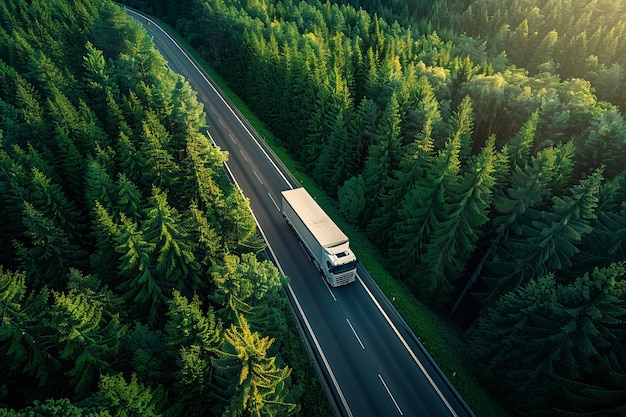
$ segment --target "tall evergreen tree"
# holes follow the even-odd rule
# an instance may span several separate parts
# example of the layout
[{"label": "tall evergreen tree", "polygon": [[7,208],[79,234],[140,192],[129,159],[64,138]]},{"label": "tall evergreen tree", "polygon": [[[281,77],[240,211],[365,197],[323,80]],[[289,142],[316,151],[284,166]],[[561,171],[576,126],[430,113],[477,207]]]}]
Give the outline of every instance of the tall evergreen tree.
[{"label": "tall evergreen tree", "polygon": [[511,234],[504,243],[505,251],[500,252],[501,259],[494,258],[489,269],[493,275],[484,277],[492,289],[488,299],[493,300],[503,293],[526,283],[538,276],[567,268],[571,265],[573,256],[579,251],[577,247],[584,236],[591,231],[590,221],[595,218],[599,190],[602,178],[602,171],[598,170],[571,189],[571,196],[553,197],[553,205],[550,211],[533,212],[533,216],[520,225],[519,234]]},{"label": "tall evergreen tree", "polygon": [[451,183],[446,191],[446,202],[437,225],[434,229],[424,252],[420,257],[418,291],[424,299],[437,304],[445,302],[455,283],[464,271],[466,263],[475,249],[481,234],[481,228],[489,220],[488,213],[492,198],[492,188],[494,184],[495,137],[491,136],[480,154],[471,159],[468,172],[456,183]]},{"label": "tall evergreen tree", "polygon": [[178,368],[175,379],[174,387],[176,395],[174,408],[189,415],[203,415],[210,409],[214,402],[213,388],[210,383],[212,378],[213,368],[211,360],[214,351],[220,348],[223,342],[221,322],[217,319],[211,307],[204,312],[198,295],[194,294],[193,298],[189,300],[174,289],[172,299],[168,301],[169,307],[167,315],[169,317],[164,330],[166,343],[173,349],[177,349],[176,355]]},{"label": "tall evergreen tree", "polygon": [[470,336],[470,343],[475,351],[485,379],[501,381],[495,389],[512,405],[537,415],[567,415],[591,413],[611,413],[623,406],[624,391],[622,383],[625,377],[623,355],[615,355],[612,347],[622,336],[621,324],[624,319],[624,266],[615,264],[607,268],[595,270],[592,274],[587,274],[566,285],[559,285],[552,274],[538,278],[503,297],[489,309]]},{"label": "tall evergreen tree", "polygon": [[143,228],[144,235],[147,242],[154,245],[156,254],[155,271],[160,281],[166,282],[174,288],[178,289],[186,294],[192,292],[192,288],[199,288],[202,283],[200,279],[201,269],[193,253],[193,247],[178,211],[170,206],[167,200],[167,194],[155,187],[146,212],[147,219]]},{"label": "tall evergreen tree", "polygon": [[461,144],[460,135],[455,135],[449,138],[445,148],[440,151],[426,173],[426,177],[420,180],[407,194],[398,212],[399,220],[394,226],[394,241],[390,247],[390,254],[397,263],[400,270],[407,278],[410,284],[414,289],[419,279],[416,268],[419,263],[419,257],[429,240],[432,232],[438,224],[443,213],[445,202],[445,189],[458,181],[460,165],[459,156]]},{"label": "tall evergreen tree", "polygon": [[251,331],[247,322],[243,316],[239,316],[237,325],[233,325],[224,332],[225,343],[213,362],[219,377],[218,381],[224,381],[224,402],[226,403],[223,416],[271,416],[279,414],[287,416],[295,414],[299,409],[297,405],[286,402],[288,390],[287,384],[291,371],[289,367],[279,367],[276,363],[276,358],[267,354],[274,340]]}]

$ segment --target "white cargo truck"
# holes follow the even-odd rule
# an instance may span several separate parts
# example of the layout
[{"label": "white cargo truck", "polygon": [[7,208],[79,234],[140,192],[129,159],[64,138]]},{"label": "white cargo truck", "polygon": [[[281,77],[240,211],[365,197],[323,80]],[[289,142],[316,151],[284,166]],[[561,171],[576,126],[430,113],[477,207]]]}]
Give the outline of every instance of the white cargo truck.
[{"label": "white cargo truck", "polygon": [[304,188],[282,191],[282,213],[287,222],[294,231],[304,246],[316,266],[331,286],[335,287],[355,281],[357,261],[354,253],[350,250],[348,238],[330,218]]}]

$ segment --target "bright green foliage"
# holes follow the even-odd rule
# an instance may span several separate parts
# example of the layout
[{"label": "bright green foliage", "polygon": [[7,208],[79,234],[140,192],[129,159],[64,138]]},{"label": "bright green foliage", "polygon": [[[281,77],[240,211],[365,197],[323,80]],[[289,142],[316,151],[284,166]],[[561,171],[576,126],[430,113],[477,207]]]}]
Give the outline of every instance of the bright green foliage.
[{"label": "bright green foliage", "polygon": [[222,307],[219,311],[226,320],[233,321],[242,313],[251,313],[251,305],[261,305],[268,302],[267,298],[277,293],[282,284],[278,271],[267,261],[259,262],[254,254],[247,253],[240,256],[225,254],[224,264],[215,266],[212,273],[214,289],[211,299]]},{"label": "bright green foliage", "polygon": [[[478,327],[471,335],[471,344],[476,353],[483,377],[487,381],[499,380],[499,384],[493,387],[513,405],[538,415],[556,415],[571,415],[575,413],[611,413],[623,406],[626,393],[623,389],[623,382],[626,377],[623,367],[623,353],[615,348],[620,347],[623,340],[623,324],[625,317],[624,278],[626,273],[624,265],[615,264],[585,275],[566,285],[558,285],[552,275],[540,277],[515,291],[504,296],[492,307],[487,310],[487,315],[480,320]],[[563,394],[568,398],[567,404],[561,401]]]},{"label": "bright green foliage", "polygon": [[[51,333],[50,342],[54,342],[58,350],[59,359],[71,365],[70,369],[66,373],[76,393],[84,394],[93,388],[92,385],[101,373],[105,372],[117,358],[126,334],[126,327],[122,325],[117,314],[110,304],[111,294],[104,288],[100,288],[96,281],[95,288],[72,288],[66,293],[53,291],[53,303],[46,319],[41,325]],[[73,279],[83,281],[84,277],[80,276]]]},{"label": "bright green foliage", "polygon": [[508,158],[512,167],[523,167],[531,159],[531,155],[533,150],[538,120],[538,114],[536,111],[528,121],[524,124],[520,130],[507,145]]},{"label": "bright green foliage", "polygon": [[287,367],[280,367],[276,365],[276,358],[268,355],[268,351],[275,340],[268,337],[262,337],[257,333],[251,331],[247,322],[243,316],[239,316],[237,325],[232,325],[224,334],[225,341],[221,350],[217,352],[217,357],[213,362],[217,373],[222,379],[228,381],[228,385],[224,386],[225,407],[223,416],[256,416],[254,417],[281,415],[287,416],[295,414],[299,408],[296,404],[286,403],[287,389],[286,384],[289,380],[291,369]]},{"label": "bright green foliage", "polygon": [[152,389],[139,382],[136,373],[132,374],[129,381],[120,373],[112,375],[102,375],[98,384],[98,391],[85,403],[93,407],[94,403],[98,409],[106,410],[106,416],[116,417],[135,416],[157,417],[161,415]]},{"label": "bright green foliage", "polygon": [[[46,355],[41,346],[37,344],[38,334],[36,327],[45,308],[47,292],[33,293],[27,296],[26,275],[22,272],[5,271],[0,265],[0,308],[2,312],[2,320],[0,324],[0,347],[5,356],[1,362],[0,370],[5,377],[5,381],[17,374],[25,374],[36,377],[40,382],[44,382],[47,377],[46,362]],[[0,392],[7,388],[6,382],[0,385]]]},{"label": "bright green foliage", "polygon": [[208,307],[206,312],[203,311],[201,302],[198,295],[194,294],[193,298],[189,300],[178,291],[174,290],[172,294],[172,299],[168,302],[169,308],[167,315],[168,319],[164,329],[165,335],[165,340],[172,346],[197,346],[208,352],[220,346],[222,342],[221,336],[222,330],[221,322],[215,316],[212,307]]},{"label": "bright green foliage", "polygon": [[211,360],[214,351],[222,346],[222,326],[220,321],[216,319],[213,309],[209,307],[206,313],[202,311],[202,306],[197,294],[190,300],[182,296],[176,289],[173,293],[173,299],[169,301],[168,320],[165,326],[165,340],[168,345],[179,349],[176,356],[178,368],[175,385],[176,395],[176,407],[191,415],[201,415],[203,410],[207,410],[212,405],[213,389],[210,383],[213,371]]},{"label": "bright green foliage", "polygon": [[[36,400],[33,405],[31,405],[20,411],[15,411],[11,410],[1,415],[9,417],[20,417],[43,416],[76,417],[84,417],[87,412],[85,409],[77,405],[71,403],[69,399],[65,398],[59,399],[54,399],[50,398],[42,402]],[[0,414],[7,410],[1,409],[0,408]]]},{"label": "bright green foliage", "polygon": [[200,266],[194,256],[188,234],[182,227],[182,223],[178,212],[168,204],[167,194],[155,187],[150,201],[150,205],[147,209],[147,219],[143,228],[146,241],[154,245],[156,254],[155,269],[159,281],[167,282],[173,287],[183,290],[187,288],[200,288]]},{"label": "bright green foliage", "polygon": [[141,172],[141,179],[139,183],[142,187],[148,184],[163,188],[167,188],[171,187],[177,178],[179,169],[173,159],[172,155],[167,149],[171,138],[165,127],[158,121],[157,117],[154,113],[148,112],[141,124],[141,131],[139,140],[141,144],[138,150]]},{"label": "bright green foliage", "polygon": [[212,146],[208,138],[203,134],[190,132],[186,146],[187,157],[184,162],[182,167],[188,178],[189,189],[185,190],[185,194],[198,199],[199,207],[210,212],[214,212],[218,206],[223,206],[223,192],[218,182],[219,178],[219,174],[223,164],[226,160],[226,154]]}]

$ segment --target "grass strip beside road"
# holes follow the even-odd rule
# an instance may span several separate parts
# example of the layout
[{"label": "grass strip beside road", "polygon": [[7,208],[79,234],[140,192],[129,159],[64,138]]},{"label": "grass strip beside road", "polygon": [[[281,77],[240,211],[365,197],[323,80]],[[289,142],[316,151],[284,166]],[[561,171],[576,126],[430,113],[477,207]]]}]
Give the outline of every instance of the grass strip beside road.
[{"label": "grass strip beside road", "polygon": [[350,238],[350,244],[357,257],[398,311],[415,334],[421,339],[422,343],[465,401],[477,416],[504,417],[508,415],[490,395],[479,385],[466,364],[472,361],[463,354],[465,350],[462,333],[446,319],[440,317],[413,296],[405,285],[392,277],[379,260],[378,251],[357,227],[349,223],[341,216],[336,201],[330,199],[316,183],[308,177],[263,122],[250,111],[247,106],[228,86],[205,59],[175,30],[160,20],[160,25],[168,30],[169,34],[181,44],[228,97],[272,149],[282,162],[338,225]]}]

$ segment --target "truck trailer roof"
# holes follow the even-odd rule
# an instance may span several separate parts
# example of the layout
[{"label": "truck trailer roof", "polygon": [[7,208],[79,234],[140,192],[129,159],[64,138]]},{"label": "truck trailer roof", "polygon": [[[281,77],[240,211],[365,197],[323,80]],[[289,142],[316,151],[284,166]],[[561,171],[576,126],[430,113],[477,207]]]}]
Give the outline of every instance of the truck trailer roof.
[{"label": "truck trailer roof", "polygon": [[320,244],[322,246],[328,248],[347,242],[348,238],[330,218],[303,187],[290,190],[282,191],[283,198],[299,216],[302,221]]}]

